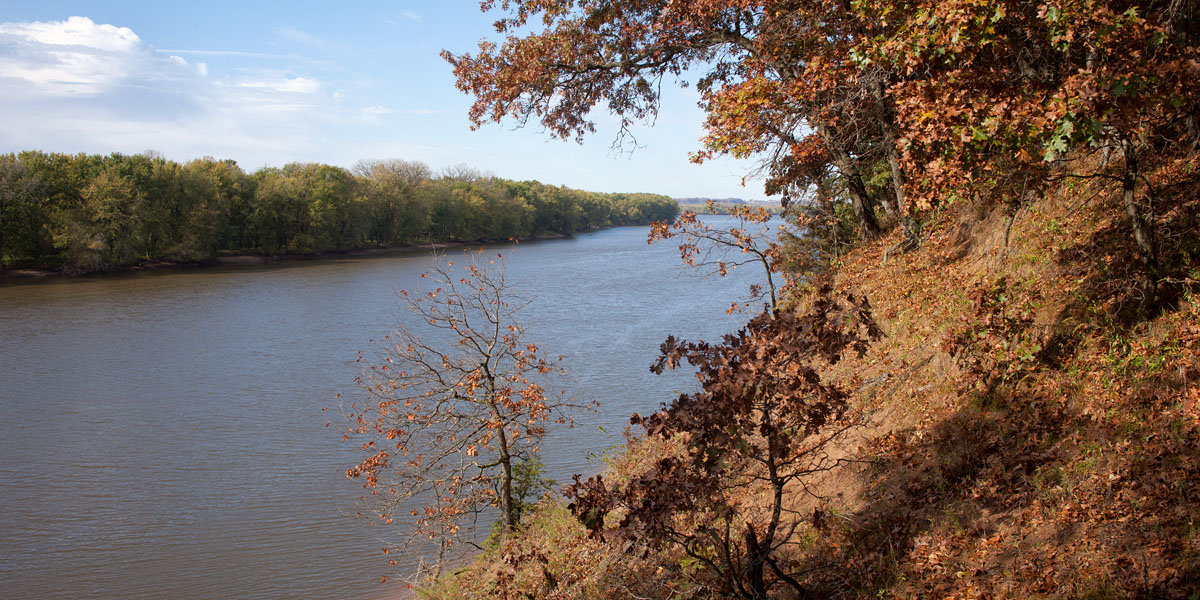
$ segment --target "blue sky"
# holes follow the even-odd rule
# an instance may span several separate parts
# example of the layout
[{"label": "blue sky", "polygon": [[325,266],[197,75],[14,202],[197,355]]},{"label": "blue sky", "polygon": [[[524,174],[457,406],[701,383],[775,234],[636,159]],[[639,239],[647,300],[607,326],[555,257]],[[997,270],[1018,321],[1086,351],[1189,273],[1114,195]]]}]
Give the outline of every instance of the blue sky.
[{"label": "blue sky", "polygon": [[180,162],[205,155],[235,159],[247,171],[299,161],[314,161],[350,167],[359,159],[396,158],[425,161],[435,170],[462,163],[511,179],[529,179],[597,191],[642,191],[684,196],[763,198],[759,181],[740,182],[754,164],[748,161],[718,160],[698,166],[688,163],[688,153],[697,149],[703,117],[694,90],[670,90],[655,126],[634,130],[641,148],[631,153],[614,153],[615,121],[606,114],[597,116],[598,131],[581,145],[551,139],[536,127],[514,129],[513,122],[470,131],[466,116],[470,99],[454,88],[451,70],[437,53],[473,51],[481,38],[494,35],[491,16],[481,13],[475,0],[306,2],[20,2],[3,0],[0,7],[0,152],[34,149],[59,152],[136,153],[152,149]]}]

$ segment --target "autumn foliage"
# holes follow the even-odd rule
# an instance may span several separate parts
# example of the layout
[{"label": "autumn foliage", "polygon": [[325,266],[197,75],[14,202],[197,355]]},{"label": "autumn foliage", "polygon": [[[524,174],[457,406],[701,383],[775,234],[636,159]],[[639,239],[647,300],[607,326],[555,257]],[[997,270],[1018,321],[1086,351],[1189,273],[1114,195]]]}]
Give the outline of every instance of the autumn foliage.
[{"label": "autumn foliage", "polygon": [[1064,177],[1096,178],[1121,191],[1142,274],[1143,314],[1161,303],[1160,288],[1166,278],[1156,226],[1162,207],[1163,176],[1190,161],[1200,142],[1200,24],[1193,3],[1160,1],[1054,0],[1043,2],[952,0],[948,1],[706,0],[692,2],[511,0],[481,4],[504,12],[495,25],[504,42],[482,41],[476,53],[442,54],[454,67],[460,89],[475,97],[469,116],[474,126],[514,118],[521,123],[536,121],[556,137],[580,139],[595,128],[591,111],[601,105],[620,118],[621,133],[637,121],[651,121],[661,107],[661,86],[679,80],[700,90],[707,132],[695,161],[718,155],[760,158],[767,193],[780,195],[783,203],[840,201],[851,207],[859,238],[871,238],[881,230],[880,210],[904,227],[903,250],[920,244],[922,224],[937,208],[963,200],[1016,209]]},{"label": "autumn foliage", "polygon": [[[701,389],[681,396],[655,415],[633,417],[638,434],[602,475],[577,479],[569,492],[579,527],[559,553],[513,546],[480,562],[509,559],[505,593],[569,597],[570,582],[585,580],[609,596],[669,597],[1192,598],[1200,594],[1200,336],[1200,267],[1200,12],[1193,1],[808,1],[508,0],[481,4],[501,11],[498,42],[483,41],[476,53],[448,54],[462,90],[473,96],[472,125],[511,119],[543,125],[553,136],[576,140],[595,130],[592,110],[602,106],[618,116],[621,132],[661,110],[661,86],[685,78],[700,91],[706,130],[695,161],[721,155],[758,158],[767,194],[779,195],[797,230],[820,243],[757,241],[741,225],[719,230],[690,214],[653,227],[651,239],[678,239],[684,261],[720,273],[735,265],[757,263],[772,277],[786,267],[821,267],[835,286],[796,285],[720,344],[667,340],[656,368],[696,367]],[[589,570],[559,570],[584,555],[625,562],[608,581]]]},{"label": "autumn foliage", "polygon": [[[851,297],[837,301],[825,285],[809,312],[765,311],[718,344],[667,339],[652,370],[658,373],[686,363],[698,369],[701,391],[682,395],[662,411],[648,416],[633,415],[631,423],[643,427],[646,436],[669,440],[680,436],[686,449],[678,456],[664,458],[626,484],[609,487],[601,474],[568,487],[567,494],[575,499],[570,507],[594,532],[675,545],[709,571],[711,590],[746,598],[764,598],[777,585],[790,586],[795,593],[806,593],[787,563],[799,528],[808,518],[791,510],[787,498],[806,488],[808,476],[831,469],[839,463],[830,457],[828,444],[851,426],[843,417],[848,407],[846,391],[822,381],[818,368],[839,362],[844,353],[864,354],[870,341],[880,336],[865,299]],[[606,530],[606,517],[610,512],[621,515],[613,530]]]}]

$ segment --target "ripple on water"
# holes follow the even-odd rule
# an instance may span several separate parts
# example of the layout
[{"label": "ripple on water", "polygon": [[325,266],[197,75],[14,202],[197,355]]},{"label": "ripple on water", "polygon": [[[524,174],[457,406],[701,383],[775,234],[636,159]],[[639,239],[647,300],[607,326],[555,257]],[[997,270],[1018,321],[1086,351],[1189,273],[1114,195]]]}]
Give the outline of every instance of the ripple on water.
[{"label": "ripple on water", "polygon": [[[357,353],[389,333],[397,315],[394,290],[417,287],[431,255],[420,252],[349,260],[311,261],[0,285],[0,533],[0,596],[35,598],[363,598],[383,595],[377,581],[385,566],[376,530],[343,516],[363,490],[342,475],[358,454],[327,421],[337,416],[338,392],[353,392]],[[619,228],[558,240],[493,248],[505,254],[509,279],[535,299],[525,314],[532,338],[549,353],[566,355],[569,394],[602,403],[600,415],[580,415],[576,428],[553,433],[543,446],[550,476],[565,483],[572,473],[598,470],[589,457],[619,443],[630,412],[652,410],[695,382],[687,372],[654,378],[647,370],[667,333],[690,339],[713,339],[737,326],[738,318],[723,314],[731,299],[742,294],[755,273],[741,270],[729,279],[696,279],[682,274],[674,245],[646,245],[647,228]]]}]

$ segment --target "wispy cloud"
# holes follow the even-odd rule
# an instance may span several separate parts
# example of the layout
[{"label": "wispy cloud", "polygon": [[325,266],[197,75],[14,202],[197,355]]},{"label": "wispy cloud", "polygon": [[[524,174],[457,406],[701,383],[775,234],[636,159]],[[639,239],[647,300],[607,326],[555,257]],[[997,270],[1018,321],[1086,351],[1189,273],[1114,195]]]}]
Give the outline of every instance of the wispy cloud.
[{"label": "wispy cloud", "polygon": [[295,59],[300,57],[293,54],[280,54],[240,51],[233,50],[179,49],[156,49],[155,53],[168,54],[223,57],[234,57],[268,59]]},{"label": "wispy cloud", "polygon": [[418,116],[428,116],[446,114],[447,111],[439,109],[396,109],[379,105],[360,108],[360,113],[364,115],[376,116],[387,115]]},{"label": "wispy cloud", "polygon": [[405,10],[400,13],[399,18],[395,18],[386,15],[382,16],[382,20],[394,26],[403,28],[412,23],[420,23],[424,17],[419,13],[409,10]]},{"label": "wispy cloud", "polygon": [[320,49],[328,49],[334,46],[331,43],[315,35],[297,29],[289,26],[283,26],[275,28],[275,33],[286,40]]}]

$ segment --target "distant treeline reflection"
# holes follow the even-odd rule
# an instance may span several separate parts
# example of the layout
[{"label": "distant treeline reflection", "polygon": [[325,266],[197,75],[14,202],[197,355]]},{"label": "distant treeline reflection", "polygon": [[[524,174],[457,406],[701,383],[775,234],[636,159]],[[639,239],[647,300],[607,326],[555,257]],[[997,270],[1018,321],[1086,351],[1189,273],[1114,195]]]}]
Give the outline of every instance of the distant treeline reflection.
[{"label": "distant treeline reflection", "polygon": [[0,268],[43,268],[78,273],[96,271],[153,260],[204,261],[228,254],[301,254],[433,242],[492,240],[574,232],[603,226],[643,224],[675,217],[679,210],[672,198],[650,194],[601,194],[542,184],[501,179],[461,165],[435,175],[425,163],[401,160],[363,161],[350,170],[323,164],[293,164],[246,173],[233,161],[202,158],[182,164],[154,155],[73,155],[28,151],[0,156]]}]

